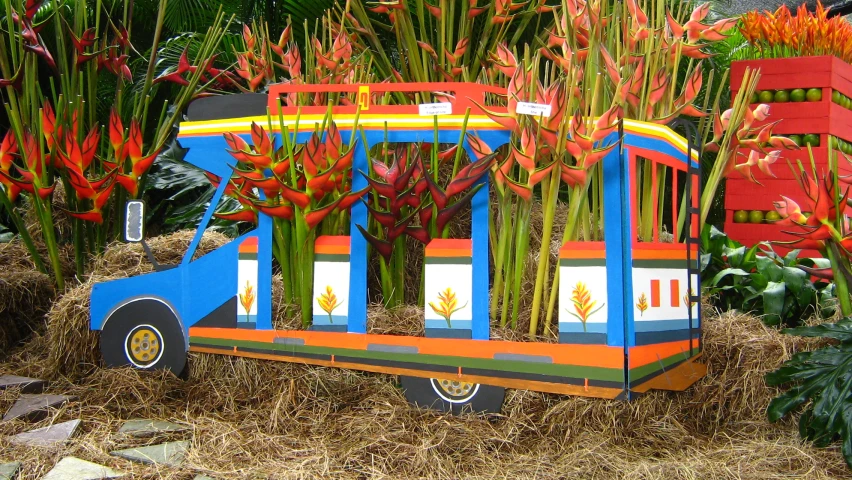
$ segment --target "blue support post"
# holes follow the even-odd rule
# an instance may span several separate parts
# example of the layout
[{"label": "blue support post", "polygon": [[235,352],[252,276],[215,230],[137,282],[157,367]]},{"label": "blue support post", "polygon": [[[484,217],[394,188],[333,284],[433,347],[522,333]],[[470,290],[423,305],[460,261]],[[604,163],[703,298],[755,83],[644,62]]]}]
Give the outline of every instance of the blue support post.
[{"label": "blue support post", "polygon": [[602,161],[603,166],[604,214],[604,227],[605,249],[607,261],[607,296],[609,304],[608,308],[609,316],[607,322],[607,346],[625,346],[625,326],[626,310],[624,289],[626,283],[625,278],[624,263],[619,261],[624,253],[623,239],[624,217],[629,218],[629,210],[624,209],[624,197],[622,193],[622,153],[620,148],[614,148]]},{"label": "blue support post", "polygon": [[[352,333],[359,333],[363,334],[367,332],[367,242],[356,226],[357,224],[367,229],[367,207],[360,201],[352,205],[350,212],[350,269],[348,317],[348,323],[347,332]],[[352,191],[359,191],[367,186],[367,181],[360,172],[368,172],[369,167],[368,154],[368,147],[359,139],[354,146],[355,150],[353,158]],[[352,135],[357,134],[353,130]]]}]

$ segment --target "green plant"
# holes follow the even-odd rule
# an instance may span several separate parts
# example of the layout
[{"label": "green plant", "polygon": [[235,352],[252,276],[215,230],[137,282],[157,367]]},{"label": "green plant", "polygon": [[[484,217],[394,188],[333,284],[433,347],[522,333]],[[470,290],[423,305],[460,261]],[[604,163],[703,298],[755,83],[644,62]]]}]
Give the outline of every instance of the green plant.
[{"label": "green plant", "polygon": [[776,254],[769,244],[763,243],[747,248],[729,238],[711,225],[702,232],[702,285],[716,307],[726,310],[735,309],[758,312],[766,325],[798,326],[805,319],[814,314],[825,317],[834,313],[835,303],[833,285],[823,281],[812,281],[809,272],[827,267],[829,262],[824,259],[799,259],[800,250],[794,250],[783,256]]},{"label": "green plant", "polygon": [[[124,199],[137,197],[146,172],[167,141],[185,106],[216,80],[210,57],[227,25],[219,13],[192,61],[184,57],[187,68],[182,83],[169,103],[153,104],[158,91],[155,68],[167,1],[160,0],[153,43],[144,73],[135,76],[128,63],[135,54],[130,36],[133,1],[96,1],[92,7],[85,2],[68,2],[59,9],[56,2],[47,3],[48,17],[40,16],[43,0],[17,0],[4,3],[4,32],[0,37],[0,89],[9,125],[0,145],[0,200],[40,271],[52,274],[60,291],[65,286],[58,249],[61,241],[54,228],[55,216],[69,215],[78,277],[85,273],[87,257],[101,253],[106,243],[119,237]],[[46,247],[49,263],[44,262],[20,215],[26,204],[32,205],[40,228],[40,240]],[[66,208],[61,212],[54,208],[53,195],[58,184],[64,187]],[[120,3],[124,6],[115,15],[103,14]],[[107,97],[111,108],[99,109],[103,97]],[[49,42],[42,36],[54,35]]]},{"label": "green plant", "polygon": [[825,447],[840,439],[842,453],[848,465],[852,468],[852,318],[846,317],[835,323],[826,323],[814,326],[805,326],[783,330],[784,333],[806,337],[823,338],[833,342],[816,350],[797,353],[777,370],[765,376],[769,386],[790,386],[788,390],[771,401],[767,410],[769,421],[774,422],[801,408],[802,412],[799,421],[800,437],[813,442],[817,447]]}]

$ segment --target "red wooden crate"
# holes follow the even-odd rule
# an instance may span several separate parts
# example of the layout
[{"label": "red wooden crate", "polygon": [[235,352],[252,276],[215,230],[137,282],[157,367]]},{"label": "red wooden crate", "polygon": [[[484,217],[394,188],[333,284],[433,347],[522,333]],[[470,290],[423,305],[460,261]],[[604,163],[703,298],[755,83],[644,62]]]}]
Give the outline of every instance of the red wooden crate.
[{"label": "red wooden crate", "polygon": [[[829,135],[852,141],[852,111],[831,102],[832,91],[836,90],[852,98],[852,66],[833,56],[779,59],[771,59],[733,62],[731,69],[732,98],[738,94],[745,68],[760,69],[759,90],[782,90],[822,88],[822,100],[818,102],[800,102],[770,103],[770,116],[763,124],[782,120],[772,131],[777,135],[816,134],[820,136],[820,147],[812,148],[817,174],[828,172]],[[798,170],[797,161],[810,171],[811,163],[807,148],[796,151],[782,151],[781,157],[771,168],[776,177],[767,176],[756,168],[752,168],[755,178],[764,186],[756,185],[746,180],[738,173],[734,173],[727,179],[725,204],[726,212],[725,231],[731,238],[749,246],[767,240],[789,241],[796,238],[782,232],[783,228],[770,224],[733,224],[733,213],[738,210],[760,210],[764,212],[774,210],[773,202],[784,195],[799,203],[803,210],[808,211],[804,196],[787,161]],[[852,174],[852,166],[842,158],[838,158],[840,175]],[[819,255],[816,251],[803,252],[809,256]],[[746,158],[742,158],[736,163],[743,163]],[[787,250],[780,247],[775,248],[780,251]]]}]

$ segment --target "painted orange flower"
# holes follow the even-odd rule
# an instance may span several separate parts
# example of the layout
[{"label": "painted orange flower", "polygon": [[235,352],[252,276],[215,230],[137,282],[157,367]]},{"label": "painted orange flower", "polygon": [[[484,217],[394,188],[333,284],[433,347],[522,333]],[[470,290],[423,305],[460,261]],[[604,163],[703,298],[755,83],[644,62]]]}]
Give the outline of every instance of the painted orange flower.
[{"label": "painted orange flower", "polygon": [[596,308],[594,308],[597,302],[592,300],[590,292],[584,283],[585,282],[579,281],[572,290],[572,295],[571,300],[577,313],[569,312],[568,313],[579,319],[583,325],[584,333],[586,330],[586,323],[589,317],[604,307],[605,303]]},{"label": "painted orange flower", "polygon": [[456,312],[462,309],[466,306],[466,303],[460,307],[457,307],[458,301],[456,294],[452,289],[448,287],[443,291],[438,293],[438,305],[436,306],[433,302],[429,302],[429,306],[432,308],[434,312],[445,319],[449,328],[451,328],[451,315]]},{"label": "painted orange flower", "polygon": [[247,281],[245,288],[243,293],[239,293],[239,298],[242,305],[246,312],[246,321],[250,321],[249,318],[251,308],[254,303],[256,296],[254,290],[249,281]]},{"label": "painted orange flower", "polygon": [[640,312],[640,316],[643,316],[644,313],[648,308],[647,298],[644,292],[642,293],[641,293],[638,299],[638,303],[636,305]]},{"label": "painted orange flower", "polygon": [[317,297],[317,300],[321,308],[328,314],[330,323],[333,323],[333,319],[332,312],[342,304],[338,299],[331,286],[327,285],[326,288],[326,292]]}]

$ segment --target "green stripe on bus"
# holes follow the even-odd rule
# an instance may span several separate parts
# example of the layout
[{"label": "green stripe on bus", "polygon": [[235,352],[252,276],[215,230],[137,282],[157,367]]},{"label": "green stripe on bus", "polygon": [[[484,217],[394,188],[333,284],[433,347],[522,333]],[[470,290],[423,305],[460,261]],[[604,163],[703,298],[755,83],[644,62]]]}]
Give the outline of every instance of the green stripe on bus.
[{"label": "green stripe on bus", "polygon": [[314,254],[315,262],[349,262],[350,258],[348,254]]},{"label": "green stripe on bus", "polygon": [[653,363],[631,369],[630,374],[631,381],[639,379],[658,371],[662,371],[663,367],[667,367],[675,363],[686,360],[688,358],[688,354],[680,353],[676,354]]},{"label": "green stripe on bus", "polygon": [[673,269],[686,269],[688,265],[686,259],[676,260],[667,260],[662,259],[658,260],[633,260],[633,268],[650,268]]},{"label": "green stripe on bus", "polygon": [[602,266],[606,266],[606,259],[560,259],[559,264],[560,266],[569,267],[581,267]]},{"label": "green stripe on bus", "polygon": [[425,257],[425,264],[447,264],[470,265],[472,262],[471,257]]}]

